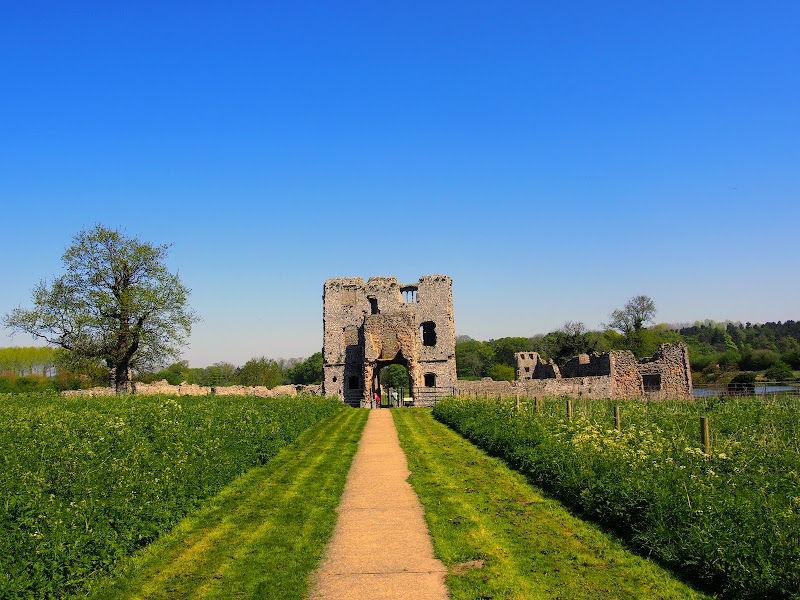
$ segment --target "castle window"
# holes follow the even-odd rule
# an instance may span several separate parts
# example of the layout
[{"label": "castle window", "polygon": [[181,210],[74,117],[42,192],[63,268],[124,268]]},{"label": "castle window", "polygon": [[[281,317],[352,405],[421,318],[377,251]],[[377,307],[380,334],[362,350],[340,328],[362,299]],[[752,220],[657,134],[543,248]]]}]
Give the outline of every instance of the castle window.
[{"label": "castle window", "polygon": [[656,392],[661,390],[661,374],[642,374],[644,392]]},{"label": "castle window", "polygon": [[345,327],[343,332],[344,336],[344,346],[357,346],[359,343],[359,338],[358,329],[355,325],[350,325]]},{"label": "castle window", "polygon": [[343,286],[342,291],[342,302],[343,306],[355,306],[356,302],[356,286]]},{"label": "castle window", "polygon": [[436,385],[436,375],[432,373],[426,373],[424,376],[424,383],[425,387],[435,387]]},{"label": "castle window", "polygon": [[427,321],[422,323],[420,327],[420,334],[423,346],[436,346],[436,340],[435,323],[431,321]]},{"label": "castle window", "polygon": [[401,288],[402,298],[403,302],[406,303],[417,302],[417,286],[405,286]]},{"label": "castle window", "polygon": [[526,373],[530,372],[530,367],[526,366],[524,369]]},{"label": "castle window", "polygon": [[368,298],[370,305],[370,310],[371,314],[379,314],[378,303],[378,302],[377,298],[371,297]]}]

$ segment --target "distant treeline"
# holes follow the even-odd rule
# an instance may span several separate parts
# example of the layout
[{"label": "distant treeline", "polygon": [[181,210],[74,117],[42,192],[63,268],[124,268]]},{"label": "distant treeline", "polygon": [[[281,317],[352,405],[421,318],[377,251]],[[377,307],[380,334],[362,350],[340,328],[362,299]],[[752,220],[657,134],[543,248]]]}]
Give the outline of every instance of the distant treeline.
[{"label": "distant treeline", "polygon": [[296,359],[270,359],[263,357],[253,358],[241,366],[220,362],[206,368],[191,368],[186,361],[178,362],[156,373],[145,373],[134,376],[134,380],[148,383],[165,379],[174,386],[184,382],[206,386],[217,386],[236,385],[273,387],[284,384],[300,384],[309,385],[322,383],[323,354],[319,352],[304,360]]},{"label": "distant treeline", "polygon": [[56,358],[57,350],[50,347],[9,347],[0,349],[0,373],[13,373],[20,377],[33,374],[52,376],[56,374]]},{"label": "distant treeline", "polygon": [[545,360],[552,360],[560,366],[576,354],[620,350],[632,350],[638,359],[653,355],[662,343],[684,343],[688,347],[695,383],[710,383],[730,380],[743,371],[763,373],[764,378],[775,381],[788,381],[795,378],[794,370],[800,370],[800,322],[791,321],[760,324],[706,321],[687,326],[658,325],[625,335],[613,330],[589,331],[580,323],[567,322],[561,329],[546,334],[529,337],[509,337],[486,341],[478,341],[464,335],[458,336],[456,342],[456,360],[458,377],[464,379],[491,377],[496,380],[514,380],[514,353],[536,351]]},{"label": "distant treeline", "polygon": [[[186,361],[176,363],[156,372],[134,374],[134,380],[147,383],[165,379],[174,386],[184,382],[208,386],[240,385],[273,387],[284,384],[319,384],[322,380],[322,353],[318,352],[306,359],[281,359],[253,358],[241,366],[221,362],[205,368],[191,368]],[[0,392],[17,393],[52,390],[56,391],[108,385],[108,370],[96,365],[91,365],[79,372],[71,372],[59,367],[60,350],[47,347],[10,347],[0,349]]]}]

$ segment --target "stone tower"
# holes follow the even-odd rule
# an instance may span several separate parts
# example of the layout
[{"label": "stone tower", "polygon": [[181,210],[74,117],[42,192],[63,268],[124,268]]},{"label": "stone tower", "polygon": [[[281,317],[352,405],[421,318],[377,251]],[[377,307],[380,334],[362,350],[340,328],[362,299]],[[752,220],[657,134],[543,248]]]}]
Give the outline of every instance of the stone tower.
[{"label": "stone tower", "polygon": [[407,368],[412,396],[417,405],[429,403],[440,396],[452,394],[456,384],[455,341],[451,278],[441,275],[422,276],[415,284],[399,284],[395,277],[372,277],[365,283],[364,278],[336,278],[325,281],[323,299],[324,307],[323,394],[337,395],[347,403],[366,407],[377,389],[380,369],[391,364],[402,364]]}]

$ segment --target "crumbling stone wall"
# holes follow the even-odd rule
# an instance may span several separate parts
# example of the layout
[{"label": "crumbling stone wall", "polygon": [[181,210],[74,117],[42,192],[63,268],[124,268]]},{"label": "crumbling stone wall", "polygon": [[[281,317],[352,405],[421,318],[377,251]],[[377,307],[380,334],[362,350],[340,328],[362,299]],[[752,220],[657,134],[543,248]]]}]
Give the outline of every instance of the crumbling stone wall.
[{"label": "crumbling stone wall", "polygon": [[638,371],[636,359],[633,353],[629,351],[613,351],[609,353],[611,373],[611,378],[613,382],[614,395],[611,398],[629,398],[642,397],[644,393],[641,376]]},{"label": "crumbling stone wall", "polygon": [[[211,387],[183,382],[179,385],[171,385],[165,379],[149,384],[133,382],[133,393],[143,395],[152,395],[156,394],[186,396],[206,395],[211,394],[221,396],[244,396],[267,397],[310,395],[320,396],[322,392],[320,385],[289,385],[277,386],[271,389],[263,386],[215,386]],[[99,387],[90,389],[76,390],[65,390],[59,394],[63,397],[80,397],[111,396],[117,395],[114,387]]]},{"label": "crumbling stone wall", "polygon": [[561,368],[561,373],[563,378],[582,377],[610,376],[611,372],[611,357],[610,353],[600,354],[595,353],[591,354],[580,354],[567,361]]},{"label": "crumbling stone wall", "polygon": [[[582,354],[572,358],[559,369],[552,371],[540,370],[539,365],[545,365],[537,353],[526,352],[515,354],[516,377],[515,390],[526,396],[537,397],[552,395],[597,398],[693,398],[688,348],[681,344],[662,344],[655,356],[637,361],[631,351],[613,351],[606,353]],[[460,389],[475,391],[476,386],[473,382],[463,387],[459,381]]]},{"label": "crumbling stone wall", "polygon": [[323,320],[324,336],[323,359],[323,390],[326,395],[337,395],[348,403],[367,406],[377,388],[377,376],[380,369],[391,364],[401,364],[407,367],[412,391],[427,388],[452,388],[455,384],[455,335],[452,301],[452,279],[442,275],[422,276],[415,284],[400,284],[395,277],[372,277],[366,282],[361,278],[336,278],[325,281],[323,293]]},{"label": "crumbling stone wall", "polygon": [[525,398],[541,398],[559,396],[579,397],[594,399],[610,398],[614,397],[614,391],[613,380],[607,376],[592,377],[560,378],[532,379],[512,382],[504,381],[495,381],[488,378],[478,381],[457,381],[457,395],[462,396],[473,396],[482,397],[486,395],[491,398],[512,398],[518,396]]},{"label": "crumbling stone wall", "polygon": [[[637,368],[643,379],[645,392],[648,396],[668,398],[674,398],[693,397],[693,389],[691,375],[691,370],[687,347],[679,344],[662,344],[654,357],[643,359],[637,363]],[[655,389],[656,384],[660,384],[660,389]],[[648,376],[652,377],[648,386]]]},{"label": "crumbling stone wall", "polygon": [[515,380],[522,381],[536,379],[560,378],[562,375],[558,366],[552,360],[545,363],[537,352],[521,352],[515,354]]}]

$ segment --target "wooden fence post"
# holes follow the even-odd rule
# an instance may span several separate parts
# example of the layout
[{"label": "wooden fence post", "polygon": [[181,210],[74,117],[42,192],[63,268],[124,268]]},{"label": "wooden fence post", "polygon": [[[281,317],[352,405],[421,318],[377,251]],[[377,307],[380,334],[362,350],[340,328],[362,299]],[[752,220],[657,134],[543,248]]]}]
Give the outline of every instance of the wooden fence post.
[{"label": "wooden fence post", "polygon": [[537,395],[537,397],[535,397],[534,402],[535,412],[538,413],[540,412],[541,405],[540,404],[540,399]]},{"label": "wooden fence post", "polygon": [[710,455],[711,451],[709,428],[709,422],[708,417],[700,417],[700,431],[701,443],[703,450],[706,455]]},{"label": "wooden fence post", "polygon": [[617,431],[621,431],[620,406],[614,406],[614,416],[615,426],[617,430]]},{"label": "wooden fence post", "polygon": [[572,420],[573,416],[573,411],[572,400],[567,398],[566,403],[566,408],[567,416],[569,420]]},{"label": "wooden fence post", "polygon": [[517,414],[521,413],[520,412],[520,401],[519,392],[517,392],[516,395],[516,402]]}]

